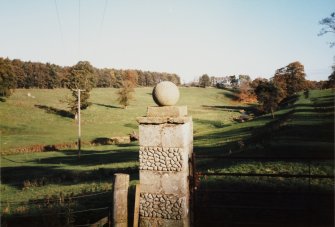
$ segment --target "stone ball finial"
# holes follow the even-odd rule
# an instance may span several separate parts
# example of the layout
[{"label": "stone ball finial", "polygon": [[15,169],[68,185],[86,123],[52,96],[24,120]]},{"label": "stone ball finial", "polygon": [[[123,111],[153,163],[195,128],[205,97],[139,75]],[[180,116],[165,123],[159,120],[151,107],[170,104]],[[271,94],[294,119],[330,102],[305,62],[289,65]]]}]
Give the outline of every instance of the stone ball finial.
[{"label": "stone ball finial", "polygon": [[156,104],[160,106],[172,106],[176,104],[178,102],[180,94],[179,91],[178,87],[173,83],[169,81],[165,81],[158,83],[154,88],[152,94],[152,96]]}]

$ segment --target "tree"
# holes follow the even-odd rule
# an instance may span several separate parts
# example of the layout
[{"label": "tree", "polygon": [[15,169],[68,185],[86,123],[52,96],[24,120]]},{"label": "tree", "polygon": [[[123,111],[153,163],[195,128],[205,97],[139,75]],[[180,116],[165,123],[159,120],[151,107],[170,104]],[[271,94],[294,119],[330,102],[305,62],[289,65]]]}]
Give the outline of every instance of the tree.
[{"label": "tree", "polygon": [[273,119],[274,117],[274,112],[277,108],[280,102],[284,97],[284,95],[281,89],[272,81],[259,81],[259,83],[256,89],[255,88],[255,93],[257,97],[257,99],[261,106],[261,110],[267,113],[271,112]]},{"label": "tree", "polygon": [[48,76],[46,82],[46,87],[50,89],[51,89],[55,88],[60,87],[60,82],[59,77],[57,73],[57,67],[56,65],[47,63],[46,65],[47,69],[47,74]]},{"label": "tree", "polygon": [[257,90],[256,89],[261,82],[267,82],[269,81],[265,78],[258,77],[252,81],[250,85],[253,90]]},{"label": "tree", "polygon": [[180,77],[178,75],[174,74],[170,74],[167,76],[167,80],[172,82],[173,83],[177,85],[180,85],[181,84]]},{"label": "tree", "polygon": [[112,78],[114,74],[111,73],[111,70],[107,69],[99,69],[101,70],[97,70],[98,78],[97,83],[97,87],[112,87]]},{"label": "tree", "polygon": [[[321,36],[328,33],[335,33],[335,12],[331,13],[330,17],[327,17],[323,19],[320,21],[319,22],[323,27],[320,31],[318,35]],[[330,47],[334,47],[335,46],[335,42],[330,42]]]},{"label": "tree", "polygon": [[130,102],[133,98],[134,86],[135,88],[138,77],[138,74],[131,70],[127,71],[126,72],[125,77],[122,83],[122,86],[118,92],[117,91],[118,96],[118,100],[119,104],[123,105],[124,110],[125,109],[129,106]]},{"label": "tree", "polygon": [[239,89],[239,101],[242,102],[255,102],[257,98],[256,97],[255,92],[254,94],[254,89],[252,88],[251,83],[252,82],[248,81],[243,80],[240,84]]},{"label": "tree", "polygon": [[199,79],[199,86],[204,88],[208,86],[210,86],[211,82],[209,76],[206,74],[202,75]]},{"label": "tree", "polygon": [[[16,88],[48,88],[50,89],[58,87],[68,87],[70,80],[71,71],[73,71],[74,67],[62,67],[54,64],[46,63],[47,64],[36,62],[24,62],[18,59],[11,60],[6,57],[6,63],[14,74],[16,84]],[[92,77],[94,80],[94,86],[101,87],[108,87],[121,88],[123,82],[127,76],[128,71],[131,71],[130,75],[134,78],[130,79],[137,85],[144,86],[152,86],[161,81],[168,80],[180,86],[180,77],[176,74],[153,72],[148,71],[134,70],[102,69],[98,69],[91,66],[90,67],[93,71]]]},{"label": "tree", "polygon": [[304,71],[304,66],[298,61],[291,63],[285,67],[276,70],[275,76],[273,78],[274,83],[281,88],[284,93],[286,97],[291,96],[297,92],[304,90],[306,86],[306,81],[305,77],[306,75]]},{"label": "tree", "polygon": [[13,59],[11,63],[13,71],[15,75],[17,88],[24,88],[25,75],[24,68],[24,64],[21,60],[17,59]]},{"label": "tree", "polygon": [[12,93],[13,89],[17,88],[16,87],[16,80],[14,72],[11,66],[11,63],[9,59],[6,59],[0,58],[0,96],[2,100],[5,100],[4,97],[9,97]]},{"label": "tree", "polygon": [[134,70],[126,70],[124,74],[126,76],[124,76],[126,81],[129,81],[129,84],[130,82],[133,88],[137,86],[138,80],[138,73]]},{"label": "tree", "polygon": [[335,62],[334,65],[332,67],[333,72],[332,73],[328,78],[327,85],[328,88],[335,88]]},{"label": "tree", "polygon": [[[320,31],[318,35],[320,36],[329,33],[335,33],[335,12],[334,12],[332,13],[331,13],[330,17],[327,17],[321,20],[319,23],[324,26]],[[328,82],[324,85],[329,88],[335,88],[335,62],[334,65],[332,67],[333,71],[332,73],[328,78]],[[335,46],[335,42],[330,42],[330,47],[334,47]]]},{"label": "tree", "polygon": [[79,89],[82,90],[80,98],[81,104],[80,109],[82,110],[87,108],[90,104],[88,101],[90,95],[89,93],[95,85],[95,82],[94,69],[91,64],[87,61],[80,61],[70,69],[70,72],[68,76],[66,85],[72,92],[73,99],[72,100],[68,100],[68,104],[72,113],[77,113],[78,94],[77,90]]},{"label": "tree", "polygon": [[239,79],[238,79],[241,85],[243,82],[250,82],[251,80],[251,79],[249,75],[239,75]]}]

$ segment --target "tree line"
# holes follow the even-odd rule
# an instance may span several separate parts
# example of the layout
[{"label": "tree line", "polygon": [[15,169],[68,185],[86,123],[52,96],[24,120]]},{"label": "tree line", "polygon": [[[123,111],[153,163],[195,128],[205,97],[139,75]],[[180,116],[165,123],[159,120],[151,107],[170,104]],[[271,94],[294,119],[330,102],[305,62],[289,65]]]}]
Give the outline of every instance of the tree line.
[{"label": "tree line", "polygon": [[335,88],[335,63],[332,68],[334,72],[329,76],[327,81],[313,81],[307,80],[303,65],[298,61],[290,63],[286,66],[276,70],[274,76],[269,79],[259,77],[253,80],[251,80],[250,76],[246,75],[219,77],[209,77],[206,73],[199,78],[198,86],[202,87],[215,86],[219,88],[230,89],[234,91],[237,95],[236,96],[237,100],[241,102],[258,102],[260,111],[267,113],[272,113],[272,115],[279,105],[284,103],[296,94],[297,92],[304,91],[305,97],[308,97],[309,90],[314,89],[320,89]]},{"label": "tree line", "polygon": [[[67,66],[63,67],[55,64],[26,61],[22,61],[18,59],[11,60],[7,58],[0,57],[0,96],[9,96],[12,89],[19,88],[41,88],[45,89],[60,88],[66,88],[71,81],[71,72],[76,65],[71,67]],[[180,85],[180,77],[176,74],[156,72],[136,70],[127,70],[108,68],[100,69],[92,66],[92,79],[92,87],[110,87],[119,88],[123,86],[123,82],[130,72],[135,77],[135,86],[153,86],[159,82],[167,80],[171,81],[177,85]]]}]

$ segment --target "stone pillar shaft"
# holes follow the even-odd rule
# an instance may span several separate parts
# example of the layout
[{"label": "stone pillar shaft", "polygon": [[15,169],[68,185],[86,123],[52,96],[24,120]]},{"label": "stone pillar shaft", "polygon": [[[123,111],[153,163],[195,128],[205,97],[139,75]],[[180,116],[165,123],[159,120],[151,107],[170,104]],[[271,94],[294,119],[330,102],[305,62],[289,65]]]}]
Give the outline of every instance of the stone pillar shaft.
[{"label": "stone pillar shaft", "polygon": [[139,139],[140,149],[139,153],[140,163],[140,182],[141,186],[140,203],[140,226],[189,226],[189,182],[188,178],[189,174],[189,158],[191,157],[193,149],[193,129],[192,118],[188,116],[186,107],[167,106],[165,107],[148,107],[147,116],[138,118],[139,125]]}]

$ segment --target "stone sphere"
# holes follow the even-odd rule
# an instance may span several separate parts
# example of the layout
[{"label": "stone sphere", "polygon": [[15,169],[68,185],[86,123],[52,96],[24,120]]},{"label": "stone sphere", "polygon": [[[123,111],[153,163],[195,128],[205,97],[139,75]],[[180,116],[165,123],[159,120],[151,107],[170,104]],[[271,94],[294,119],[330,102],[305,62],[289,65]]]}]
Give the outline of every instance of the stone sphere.
[{"label": "stone sphere", "polygon": [[178,102],[180,94],[179,91],[178,87],[173,83],[169,81],[165,81],[158,83],[154,88],[152,94],[154,100],[157,105],[162,106],[172,106],[176,104]]}]

